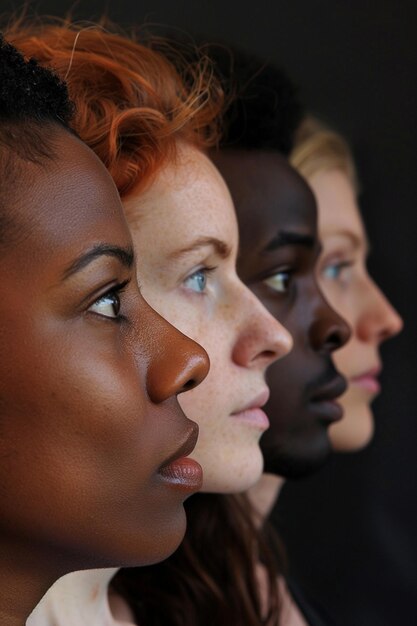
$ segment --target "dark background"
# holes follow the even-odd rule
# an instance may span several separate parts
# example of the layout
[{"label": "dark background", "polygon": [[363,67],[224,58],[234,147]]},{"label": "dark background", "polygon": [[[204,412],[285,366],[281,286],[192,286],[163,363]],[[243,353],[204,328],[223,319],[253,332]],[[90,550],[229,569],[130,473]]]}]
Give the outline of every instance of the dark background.
[{"label": "dark background", "polygon": [[[299,85],[306,105],[346,134],[354,147],[363,187],[362,207],[374,250],[369,263],[373,274],[405,318],[404,333],[384,348],[383,394],[376,403],[377,427],[374,443],[361,453],[335,456],[323,470],[310,479],[286,484],[274,515],[287,544],[292,571],[319,603],[323,604],[339,626],[413,626],[417,624],[417,415],[415,399],[417,302],[416,296],[417,256],[415,252],[417,200],[416,151],[417,71],[417,4],[415,0],[345,1],[328,0],[240,1],[110,0],[106,2],[78,2],[74,14],[81,18],[97,17],[106,6],[109,16],[126,26],[146,22],[177,26],[184,31],[232,42],[281,63]],[[37,12],[61,15],[73,4],[69,2],[36,2]],[[1,11],[19,7],[15,2],[0,0]]]}]

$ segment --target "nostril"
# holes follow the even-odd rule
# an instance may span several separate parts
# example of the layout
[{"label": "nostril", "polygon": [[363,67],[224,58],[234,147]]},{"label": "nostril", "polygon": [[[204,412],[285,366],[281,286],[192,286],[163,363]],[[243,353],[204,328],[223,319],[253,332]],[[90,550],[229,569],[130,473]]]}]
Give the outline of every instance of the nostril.
[{"label": "nostril", "polygon": [[333,331],[326,339],[325,345],[328,350],[331,351],[337,350],[339,348],[344,344],[343,338],[339,332]]},{"label": "nostril", "polygon": [[323,318],[315,321],[317,322],[311,326],[311,343],[314,349],[318,351],[323,351],[327,353],[332,352],[340,348],[348,342],[351,333],[349,326],[340,319],[340,323],[331,323],[327,320]]},{"label": "nostril", "polygon": [[333,351],[338,349],[345,345],[349,339],[351,333],[349,327],[346,325],[342,325],[344,326],[337,327],[330,330],[327,335],[325,341],[325,348],[329,351]]},{"label": "nostril", "polygon": [[195,379],[190,379],[184,384],[181,391],[185,392],[190,390],[197,386],[199,381],[198,381]]}]

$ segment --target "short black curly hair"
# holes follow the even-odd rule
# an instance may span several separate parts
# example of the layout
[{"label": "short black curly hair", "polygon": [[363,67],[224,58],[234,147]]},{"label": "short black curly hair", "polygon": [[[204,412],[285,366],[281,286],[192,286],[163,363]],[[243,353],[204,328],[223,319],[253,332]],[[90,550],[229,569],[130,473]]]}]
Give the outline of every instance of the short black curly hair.
[{"label": "short black curly hair", "polygon": [[261,59],[244,51],[229,46],[212,44],[206,47],[206,52],[214,64],[225,89],[230,95],[229,104],[225,111],[223,121],[223,138],[220,147],[230,147],[242,149],[251,149],[274,150],[288,156],[293,146],[295,132],[304,116],[304,111],[297,88],[284,70],[270,62]]},{"label": "short black curly hair", "polygon": [[69,123],[73,113],[73,105],[69,99],[65,84],[50,71],[42,67],[33,59],[25,60],[15,47],[6,42],[0,33],[0,209],[0,246],[13,237],[14,223],[10,210],[12,195],[18,184],[19,177],[24,175],[22,167],[26,161],[40,165],[53,158],[55,153],[53,144],[54,138],[53,127],[60,126],[70,131]]}]

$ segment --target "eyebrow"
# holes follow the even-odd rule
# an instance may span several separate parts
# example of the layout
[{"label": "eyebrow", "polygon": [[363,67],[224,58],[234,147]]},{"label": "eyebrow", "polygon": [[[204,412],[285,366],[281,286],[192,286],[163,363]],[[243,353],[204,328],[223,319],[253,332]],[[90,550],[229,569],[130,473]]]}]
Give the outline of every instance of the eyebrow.
[{"label": "eyebrow", "polygon": [[349,240],[354,250],[357,250],[363,247],[366,254],[368,255],[371,251],[372,247],[366,233],[365,232],[363,238],[347,229],[342,229],[337,231],[331,232],[323,232],[323,239],[326,239],[326,237],[331,236],[343,237]]},{"label": "eyebrow", "polygon": [[281,231],[264,247],[264,252],[268,252],[273,251],[279,248],[290,245],[299,245],[310,248],[314,248],[317,242],[313,236],[308,235],[304,235],[297,233],[286,231]]},{"label": "eyebrow", "polygon": [[226,243],[218,238],[212,237],[202,237],[190,243],[190,245],[175,251],[170,254],[169,257],[171,260],[178,259],[187,254],[203,247],[209,246],[213,247],[215,251],[220,257],[224,259],[230,256],[232,251],[230,246]]},{"label": "eyebrow", "polygon": [[98,244],[87,252],[81,255],[71,263],[69,267],[64,272],[63,276],[64,280],[88,266],[88,265],[101,256],[108,256],[113,257],[119,260],[123,266],[130,268],[133,266],[134,260],[134,255],[133,248],[129,247],[126,248],[107,244]]}]

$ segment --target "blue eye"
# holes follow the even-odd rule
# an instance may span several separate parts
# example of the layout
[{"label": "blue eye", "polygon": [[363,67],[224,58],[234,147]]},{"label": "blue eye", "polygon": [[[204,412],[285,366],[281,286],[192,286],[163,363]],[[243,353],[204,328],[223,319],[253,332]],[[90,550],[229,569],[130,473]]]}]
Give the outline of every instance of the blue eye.
[{"label": "blue eye", "polygon": [[332,280],[336,280],[340,279],[343,270],[347,268],[352,266],[352,261],[344,261],[341,262],[330,264],[326,266],[322,269],[322,273],[323,277]]},{"label": "blue eye", "polygon": [[291,273],[287,270],[288,271],[280,271],[275,274],[264,280],[264,283],[274,290],[280,293],[286,293],[289,289],[291,277]]},{"label": "blue eye", "polygon": [[204,292],[207,284],[207,272],[210,271],[209,268],[201,268],[195,272],[185,279],[184,284],[190,289],[196,292],[200,293]]}]

